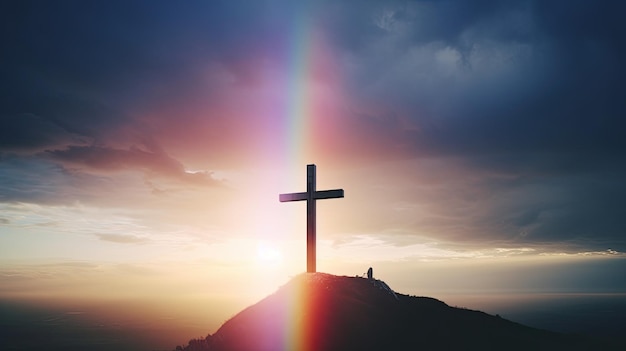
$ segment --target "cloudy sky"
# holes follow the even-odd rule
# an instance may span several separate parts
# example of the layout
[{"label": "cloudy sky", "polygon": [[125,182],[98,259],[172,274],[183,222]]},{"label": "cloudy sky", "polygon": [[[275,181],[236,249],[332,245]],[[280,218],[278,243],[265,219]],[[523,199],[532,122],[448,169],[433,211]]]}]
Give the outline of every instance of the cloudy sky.
[{"label": "cloudy sky", "polygon": [[256,300],[305,268],[305,204],[278,202],[278,193],[305,191],[306,164],[317,163],[318,189],[344,188],[347,197],[318,202],[318,269],[336,274],[361,275],[370,265],[398,290],[453,289],[626,291],[623,274],[626,248],[626,67],[626,7],[619,1],[484,1],[207,1],[5,2],[1,7],[0,108],[0,296],[15,297],[59,295],[156,297],[182,298],[179,287],[193,284],[196,296],[233,296],[235,289],[241,299]]}]

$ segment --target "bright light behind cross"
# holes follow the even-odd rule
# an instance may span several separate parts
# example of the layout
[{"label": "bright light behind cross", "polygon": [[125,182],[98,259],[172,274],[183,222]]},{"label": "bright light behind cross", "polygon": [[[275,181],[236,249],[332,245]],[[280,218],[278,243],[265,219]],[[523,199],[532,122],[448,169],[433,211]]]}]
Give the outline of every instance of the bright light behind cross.
[{"label": "bright light behind cross", "polygon": [[283,256],[280,250],[273,246],[265,242],[259,242],[257,245],[257,259],[260,263],[276,265],[281,263],[283,259]]}]

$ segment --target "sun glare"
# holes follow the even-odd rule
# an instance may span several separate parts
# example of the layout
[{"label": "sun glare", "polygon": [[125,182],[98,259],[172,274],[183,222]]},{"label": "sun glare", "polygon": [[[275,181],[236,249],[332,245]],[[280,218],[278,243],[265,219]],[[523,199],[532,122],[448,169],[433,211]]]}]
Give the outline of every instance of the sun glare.
[{"label": "sun glare", "polygon": [[257,246],[257,259],[260,263],[276,265],[281,263],[283,259],[282,253],[275,247],[264,242],[259,242]]}]

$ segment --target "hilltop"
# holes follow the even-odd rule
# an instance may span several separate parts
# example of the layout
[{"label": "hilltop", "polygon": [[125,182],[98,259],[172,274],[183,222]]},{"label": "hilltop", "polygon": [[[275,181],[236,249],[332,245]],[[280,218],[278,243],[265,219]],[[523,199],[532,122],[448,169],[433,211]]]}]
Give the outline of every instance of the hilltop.
[{"label": "hilltop", "polygon": [[452,307],[434,298],[409,296],[394,292],[381,280],[331,275],[322,273],[304,273],[294,278],[268,297],[245,309],[223,324],[214,334],[202,339],[190,341],[189,345],[176,349],[188,351],[206,350],[217,351],[234,350],[240,351],[316,350],[511,350],[581,350],[608,349],[610,345],[582,337],[560,334],[529,327],[478,311]]}]

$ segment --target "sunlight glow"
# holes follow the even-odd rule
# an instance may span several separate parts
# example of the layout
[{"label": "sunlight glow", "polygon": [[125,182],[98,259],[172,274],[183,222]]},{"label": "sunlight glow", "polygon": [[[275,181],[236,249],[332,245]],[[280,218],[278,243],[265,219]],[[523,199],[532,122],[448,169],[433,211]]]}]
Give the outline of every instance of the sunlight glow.
[{"label": "sunlight glow", "polygon": [[276,265],[282,263],[283,259],[282,253],[275,247],[265,242],[259,242],[257,246],[257,259],[260,263]]}]

